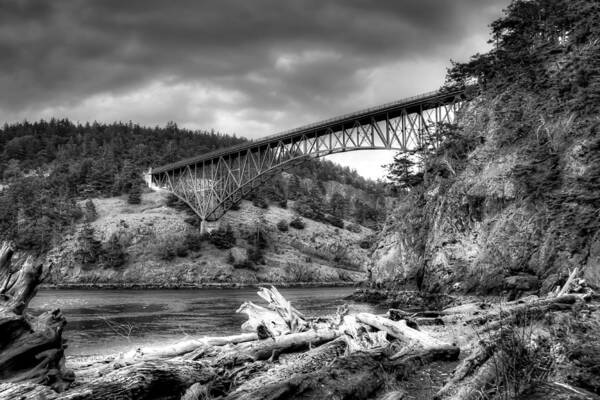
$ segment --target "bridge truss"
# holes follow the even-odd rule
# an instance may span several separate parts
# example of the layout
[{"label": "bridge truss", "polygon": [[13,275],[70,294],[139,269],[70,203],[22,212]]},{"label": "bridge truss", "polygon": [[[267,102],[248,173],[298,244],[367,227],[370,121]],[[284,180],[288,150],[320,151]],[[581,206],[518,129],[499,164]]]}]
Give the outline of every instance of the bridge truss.
[{"label": "bridge truss", "polygon": [[441,123],[453,123],[457,112],[466,99],[463,89],[455,91],[434,92],[338,117],[228,148],[223,149],[150,170],[146,176],[147,183],[152,187],[168,190],[190,206],[203,222],[218,219],[244,196],[268,179],[274,173],[306,160],[340,152],[381,149],[406,151],[420,149],[425,141]]}]

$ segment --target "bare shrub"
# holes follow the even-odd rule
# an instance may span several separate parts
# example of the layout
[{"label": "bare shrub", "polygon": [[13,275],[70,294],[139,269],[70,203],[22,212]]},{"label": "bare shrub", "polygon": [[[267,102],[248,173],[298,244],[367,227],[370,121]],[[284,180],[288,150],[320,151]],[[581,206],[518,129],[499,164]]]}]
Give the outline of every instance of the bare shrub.
[{"label": "bare shrub", "polygon": [[120,323],[110,320],[107,316],[103,316],[99,318],[104,321],[104,322],[110,330],[118,336],[122,337],[129,341],[132,333],[136,326],[130,322]]},{"label": "bare shrub", "polygon": [[540,383],[545,382],[553,368],[554,358],[551,353],[552,344],[548,337],[538,335],[536,331],[536,322],[539,318],[527,310],[520,313],[513,319],[502,326],[488,338],[482,341],[491,343],[496,378],[493,399],[502,400],[514,399]]},{"label": "bare shrub", "polygon": [[318,274],[316,270],[308,265],[294,262],[288,262],[284,268],[290,280],[297,282],[313,282],[318,281]]}]

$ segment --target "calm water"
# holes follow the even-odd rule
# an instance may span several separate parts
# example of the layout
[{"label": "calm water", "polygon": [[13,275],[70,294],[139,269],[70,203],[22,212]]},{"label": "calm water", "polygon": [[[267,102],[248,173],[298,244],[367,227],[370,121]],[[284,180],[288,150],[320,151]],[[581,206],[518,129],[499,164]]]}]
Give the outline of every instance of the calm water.
[{"label": "calm water", "polygon": [[[32,311],[37,312],[60,308],[67,319],[64,335],[68,344],[67,355],[104,354],[123,350],[134,346],[173,342],[184,339],[188,336],[211,336],[241,333],[240,326],[246,320],[245,315],[235,314],[236,309],[247,299],[264,306],[264,301],[257,296],[256,289],[205,289],[199,290],[41,290],[31,303]],[[335,313],[337,306],[347,302],[352,311],[383,312],[369,305],[349,302],[343,298],[354,292],[352,288],[299,288],[295,289],[280,289],[281,293],[299,310],[309,316]]]}]

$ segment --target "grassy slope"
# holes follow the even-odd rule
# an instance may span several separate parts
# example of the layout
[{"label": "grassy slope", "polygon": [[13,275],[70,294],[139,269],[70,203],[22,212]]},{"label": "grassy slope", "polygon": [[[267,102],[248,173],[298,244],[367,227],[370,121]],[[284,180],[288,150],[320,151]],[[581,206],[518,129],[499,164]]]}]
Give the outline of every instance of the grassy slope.
[{"label": "grassy slope", "polygon": [[[214,283],[245,283],[274,282],[363,280],[368,251],[360,248],[358,244],[361,238],[372,233],[367,227],[359,234],[306,219],[306,227],[303,231],[290,228],[288,232],[279,232],[275,225],[281,219],[292,220],[293,211],[272,206],[266,210],[255,208],[250,202],[243,202],[239,211],[230,211],[219,223],[231,225],[236,233],[238,248],[248,247],[245,233],[254,231],[257,222],[262,215],[270,242],[265,252],[265,265],[259,265],[256,271],[245,268],[233,268],[230,259],[230,250],[220,250],[205,241],[200,252],[191,252],[185,257],[177,257],[168,261],[159,259],[156,249],[166,238],[173,237],[177,240],[182,240],[187,230],[192,229],[185,221],[186,213],[165,206],[166,193],[144,193],[142,203],[136,206],[127,204],[125,196],[93,200],[99,217],[92,223],[97,239],[105,242],[115,231],[127,245],[128,258],[126,265],[119,270],[83,267],[74,261],[73,252],[76,247],[76,233],[67,236],[60,246],[52,250],[49,257],[54,263],[50,282],[63,284],[92,283],[110,283],[168,285]],[[332,260],[332,248],[347,248],[345,260],[341,263]],[[79,230],[82,225],[77,225],[74,230]]]}]

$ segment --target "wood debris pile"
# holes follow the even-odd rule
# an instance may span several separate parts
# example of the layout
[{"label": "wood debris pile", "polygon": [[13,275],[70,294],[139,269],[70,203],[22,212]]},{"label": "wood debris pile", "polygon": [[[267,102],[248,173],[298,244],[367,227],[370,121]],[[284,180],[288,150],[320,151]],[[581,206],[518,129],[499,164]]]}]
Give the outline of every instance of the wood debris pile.
[{"label": "wood debris pile", "polygon": [[[29,259],[18,272],[5,265],[11,254],[10,247],[4,246],[0,255],[0,277],[8,277],[9,283],[4,285],[0,307],[0,385],[0,398],[65,399],[301,399],[402,399],[402,391],[386,391],[386,379],[404,379],[430,362],[456,360],[461,356],[459,347],[431,335],[419,326],[460,323],[469,324],[478,329],[494,330],[500,325],[518,319],[519,313],[534,309],[540,312],[571,307],[585,300],[585,294],[573,294],[560,290],[556,296],[543,299],[532,298],[504,304],[502,308],[471,304],[435,312],[412,314],[399,310],[390,310],[385,316],[366,313],[350,314],[347,307],[340,307],[335,315],[308,318],[295,308],[273,287],[260,289],[258,294],[267,304],[263,306],[246,301],[237,311],[249,316],[238,335],[192,339],[170,345],[140,348],[98,360],[68,362],[75,374],[65,368],[61,333],[65,318],[57,311],[34,318],[24,312],[40,280],[41,270]],[[454,374],[436,396],[441,399],[473,399],[495,380],[493,365],[507,356],[490,345],[481,345],[459,364]]]}]

